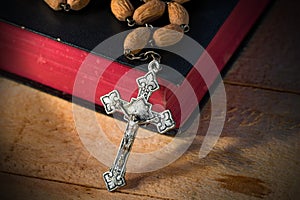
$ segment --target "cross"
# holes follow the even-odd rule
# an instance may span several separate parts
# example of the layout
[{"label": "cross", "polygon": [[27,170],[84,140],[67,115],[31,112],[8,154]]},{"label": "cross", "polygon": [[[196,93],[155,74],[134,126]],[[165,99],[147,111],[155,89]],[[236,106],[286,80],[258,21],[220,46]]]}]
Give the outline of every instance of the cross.
[{"label": "cross", "polygon": [[108,190],[111,191],[115,190],[120,187],[124,186],[126,183],[125,181],[126,165],[137,131],[140,125],[144,125],[151,124],[155,125],[159,133],[164,133],[174,127],[175,123],[169,110],[164,111],[159,113],[151,110],[152,106],[148,101],[151,94],[160,88],[156,78],[156,73],[161,69],[157,60],[152,60],[148,66],[148,72],[143,76],[136,79],[139,89],[137,98],[131,98],[130,102],[121,99],[119,92],[114,90],[100,98],[101,101],[107,114],[111,114],[115,112],[120,112],[124,114],[124,118],[127,122],[127,126],[120,144],[118,152],[113,164],[109,171],[105,172],[103,175],[104,180]]}]

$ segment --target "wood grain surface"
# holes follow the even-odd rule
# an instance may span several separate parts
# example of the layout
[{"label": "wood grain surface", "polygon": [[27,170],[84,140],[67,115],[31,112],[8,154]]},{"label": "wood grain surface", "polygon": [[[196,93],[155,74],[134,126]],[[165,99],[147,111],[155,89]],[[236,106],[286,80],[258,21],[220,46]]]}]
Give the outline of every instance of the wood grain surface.
[{"label": "wood grain surface", "polygon": [[[107,192],[101,176],[108,168],[93,157],[80,140],[74,120],[72,103],[21,84],[3,77],[0,78],[0,128],[0,199],[273,199],[298,199],[300,195],[300,97],[298,41],[294,36],[298,33],[295,27],[300,14],[295,10],[299,3],[293,2],[288,3],[278,0],[273,5],[225,77],[225,85],[227,97],[227,113],[225,125],[221,136],[213,150],[203,159],[199,159],[199,151],[210,121],[210,103],[205,104],[200,117],[200,125],[194,122],[188,132],[198,132],[189,149],[176,161],[164,168],[149,173],[126,173],[127,186],[113,193]],[[152,139],[143,143],[136,140],[133,150],[137,152],[153,151],[170,142],[172,138],[158,135],[146,130],[140,129],[141,134],[152,134]],[[114,118],[96,113],[97,120],[112,142],[118,144],[122,133]],[[84,109],[85,113],[95,114],[92,110]],[[86,126],[86,132],[92,132],[93,128]],[[100,153],[106,149],[99,149]]]}]

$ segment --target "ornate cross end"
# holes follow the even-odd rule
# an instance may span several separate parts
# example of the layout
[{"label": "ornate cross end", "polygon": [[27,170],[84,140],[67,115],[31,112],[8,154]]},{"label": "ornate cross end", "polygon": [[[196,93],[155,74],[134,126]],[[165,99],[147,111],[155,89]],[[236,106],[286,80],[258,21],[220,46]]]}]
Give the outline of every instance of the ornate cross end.
[{"label": "ornate cross end", "polygon": [[109,191],[113,191],[120,187],[125,186],[123,185],[127,185],[126,184],[124,177],[120,175],[116,174],[115,175],[113,170],[109,170],[111,171],[108,171],[103,174],[103,178],[107,188]]},{"label": "ornate cross end", "polygon": [[159,84],[157,82],[155,73],[153,71],[149,71],[147,74],[141,77],[136,80],[137,83],[139,88],[139,89],[138,97],[143,96],[147,101],[152,93],[153,92],[159,89]]},{"label": "ornate cross end", "polygon": [[157,128],[158,132],[161,133],[161,134],[166,132],[175,127],[175,123],[173,119],[172,118],[171,112],[168,110],[166,110],[160,113],[155,113],[155,114],[158,119],[151,123],[154,124]]},{"label": "ornate cross end", "polygon": [[107,114],[111,114],[120,109],[120,96],[118,91],[117,90],[113,90],[108,94],[101,97],[100,99],[102,103]]}]

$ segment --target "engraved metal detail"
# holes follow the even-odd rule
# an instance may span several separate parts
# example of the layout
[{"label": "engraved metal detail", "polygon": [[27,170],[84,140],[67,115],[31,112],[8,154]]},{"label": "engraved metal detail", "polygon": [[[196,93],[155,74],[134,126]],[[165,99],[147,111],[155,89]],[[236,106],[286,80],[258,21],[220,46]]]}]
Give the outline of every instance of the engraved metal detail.
[{"label": "engraved metal detail", "polygon": [[159,89],[159,86],[156,80],[156,77],[155,73],[150,71],[144,76],[137,79],[137,83],[139,87],[139,92],[138,96],[144,96],[144,98],[148,100],[152,92]]},{"label": "engraved metal detail", "polygon": [[111,114],[117,111],[124,114],[124,118],[127,122],[127,126],[120,144],[118,152],[113,164],[109,171],[108,171],[103,174],[103,178],[109,191],[113,191],[125,185],[125,181],[126,165],[139,125],[143,125],[152,124],[156,126],[159,133],[164,133],[174,127],[175,123],[169,110],[166,110],[160,113],[151,110],[152,106],[148,101],[151,94],[160,88],[156,78],[156,73],[161,69],[157,60],[154,60],[149,63],[148,67],[149,71],[143,76],[136,80],[139,88],[138,97],[136,98],[132,98],[130,102],[127,102],[121,98],[119,93],[116,89],[100,98],[106,112],[106,113]]},{"label": "engraved metal detail", "polygon": [[115,111],[120,109],[120,96],[118,91],[117,90],[113,90],[113,91],[106,95],[101,97],[101,100],[103,104],[105,110],[107,114],[111,114],[115,112]]}]

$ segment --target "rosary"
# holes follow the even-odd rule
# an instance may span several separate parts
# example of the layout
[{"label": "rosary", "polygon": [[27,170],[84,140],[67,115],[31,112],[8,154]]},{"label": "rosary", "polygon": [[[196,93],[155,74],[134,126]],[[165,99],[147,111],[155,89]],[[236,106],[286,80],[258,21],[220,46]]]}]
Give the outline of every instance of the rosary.
[{"label": "rosary", "polygon": [[[139,127],[141,125],[146,125],[151,124],[156,126],[158,132],[162,134],[175,127],[175,123],[169,110],[164,111],[159,113],[151,110],[152,104],[148,102],[151,95],[154,91],[159,90],[159,85],[156,76],[161,69],[160,63],[161,57],[157,52],[151,51],[141,52],[147,44],[155,45],[158,47],[164,47],[173,45],[180,41],[183,37],[184,33],[189,31],[189,16],[187,10],[181,4],[190,0],[175,0],[171,1],[151,0],[143,0],[144,4],[135,9],[129,0],[111,0],[111,10],[115,17],[120,21],[127,22],[128,26],[132,27],[136,25],[140,26],[128,34],[124,41],[124,54],[127,59],[132,60],[146,61],[152,59],[148,65],[148,72],[143,76],[136,79],[138,87],[138,94],[136,98],[131,98],[130,102],[123,100],[117,90],[114,90],[100,98],[101,101],[107,114],[111,114],[115,112],[119,112],[124,114],[124,118],[127,122],[127,126],[122,139],[115,159],[113,164],[109,170],[103,174],[103,178],[109,191],[113,191],[125,185],[126,164]],[[53,10],[79,10],[88,4],[90,0],[44,0]],[[164,13],[167,6],[170,24],[157,29],[152,33],[153,28],[149,23],[159,19]]]}]

